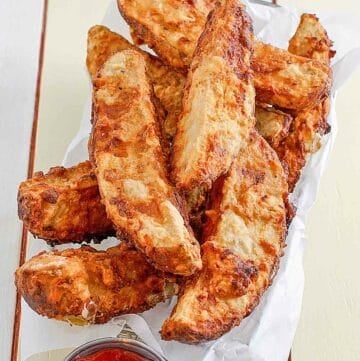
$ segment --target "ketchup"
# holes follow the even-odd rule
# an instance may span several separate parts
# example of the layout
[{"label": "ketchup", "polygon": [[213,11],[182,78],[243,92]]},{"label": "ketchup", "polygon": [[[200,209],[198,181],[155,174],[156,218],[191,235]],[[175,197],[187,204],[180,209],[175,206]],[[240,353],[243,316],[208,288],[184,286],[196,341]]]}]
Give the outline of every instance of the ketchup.
[{"label": "ketchup", "polygon": [[148,359],[146,359],[141,356],[130,351],[125,350],[121,349],[105,349],[96,352],[88,356],[76,358],[74,361],[145,361]]}]

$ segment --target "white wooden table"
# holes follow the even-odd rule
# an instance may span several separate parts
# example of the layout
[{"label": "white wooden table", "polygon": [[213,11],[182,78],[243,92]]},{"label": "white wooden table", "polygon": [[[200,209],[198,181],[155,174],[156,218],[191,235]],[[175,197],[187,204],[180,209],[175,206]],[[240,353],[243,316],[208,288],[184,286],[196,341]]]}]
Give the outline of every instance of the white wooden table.
[{"label": "white wooden table", "polygon": [[13,335],[14,314],[16,299],[13,274],[19,262],[22,228],[17,218],[17,211],[16,196],[18,183],[31,173],[33,160],[29,158],[33,124],[37,111],[35,98],[38,79],[39,60],[44,1],[40,0],[26,1],[1,0],[0,5],[0,72],[1,76],[0,85],[0,173],[1,177],[0,200],[1,204],[0,213],[0,221],[3,240],[1,245],[0,300],[0,323],[2,329],[0,333],[0,360],[10,360]]},{"label": "white wooden table", "polygon": [[[0,11],[0,180],[0,222],[2,233],[0,288],[0,320],[2,328],[0,335],[0,360],[11,360],[14,331],[14,314],[16,302],[13,273],[19,263],[21,251],[22,228],[17,218],[16,194],[18,183],[34,170],[46,170],[51,166],[60,164],[67,145],[77,131],[88,89],[88,80],[84,65],[86,46],[86,34],[89,27],[101,21],[110,0],[85,0],[49,0],[48,4],[43,0],[22,1],[0,0]],[[360,250],[360,223],[358,219],[360,204],[360,193],[358,183],[360,172],[359,154],[360,150],[360,104],[359,99],[360,71],[348,83],[338,96],[337,105],[339,124],[338,138],[328,168],[324,175],[317,204],[310,213],[308,224],[308,239],[305,261],[306,284],[305,288],[303,312],[293,348],[293,361],[333,361],[341,360],[354,361],[359,359],[360,347],[358,340],[360,333],[360,286],[357,267]],[[347,10],[360,16],[360,4],[355,0],[320,0],[307,4],[299,0],[287,1],[281,2],[330,10]],[[42,39],[42,32],[46,31],[46,36]],[[30,157],[32,144],[34,152]]]}]

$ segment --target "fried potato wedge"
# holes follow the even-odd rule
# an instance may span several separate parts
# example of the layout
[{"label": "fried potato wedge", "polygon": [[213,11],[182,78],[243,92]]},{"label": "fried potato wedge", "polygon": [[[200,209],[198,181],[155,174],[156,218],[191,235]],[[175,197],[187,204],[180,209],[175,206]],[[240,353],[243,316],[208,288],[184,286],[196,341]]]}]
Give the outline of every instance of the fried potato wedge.
[{"label": "fried potato wedge", "polygon": [[291,115],[271,107],[265,105],[261,106],[257,105],[255,109],[256,127],[261,136],[270,144],[272,148],[276,148],[283,139],[288,135],[290,126],[292,121]]},{"label": "fried potato wedge", "polygon": [[184,89],[183,108],[177,126],[177,130],[173,146],[173,178],[177,187],[189,191],[199,186],[206,185],[210,188],[213,181],[229,170],[232,161],[246,141],[250,130],[254,126],[255,122],[253,115],[255,94],[250,63],[253,45],[253,37],[250,20],[246,13],[243,5],[237,0],[229,0],[215,8],[208,21],[198,43]]},{"label": "fried potato wedge", "polygon": [[258,303],[261,296],[271,282],[277,270],[280,256],[282,255],[286,230],[286,209],[287,189],[286,176],[277,155],[264,139],[254,130],[249,139],[248,144],[235,160],[228,174],[218,179],[212,191],[212,206],[207,212],[208,221],[205,226],[202,250],[203,269],[194,276],[186,280],[181,289],[177,304],[171,315],[164,323],[161,332],[162,337],[167,340],[175,340],[188,343],[196,343],[217,338],[227,332],[249,314]]},{"label": "fried potato wedge", "polygon": [[[199,8],[189,1],[183,0],[118,0],[119,9],[123,17],[131,27],[136,36],[141,39],[163,59],[173,67],[185,70],[190,65],[197,41],[204,28],[206,20],[206,8],[201,12]],[[197,0],[193,1],[197,4]]]},{"label": "fried potato wedge", "polygon": [[111,221],[107,218],[104,206],[101,204],[97,181],[90,162],[85,162],[71,168],[54,167],[46,174],[39,172],[29,179],[20,184],[18,194],[18,211],[19,217],[31,233],[35,236],[46,240],[50,243],[61,243],[89,241],[93,239],[101,239],[114,233]]},{"label": "fried potato wedge", "polygon": [[153,307],[157,304],[176,294],[177,288],[174,277],[156,270],[146,262],[145,258],[139,251],[129,248],[125,243],[104,251],[98,251],[88,246],[84,246],[78,249],[69,249],[61,251],[43,252],[35,256],[23,264],[16,272],[16,284],[18,291],[33,310],[39,314],[47,317],[70,322],[74,324],[81,325],[92,323],[104,323],[116,316],[127,313],[142,312]]},{"label": "fried potato wedge", "polygon": [[201,267],[200,249],[188,223],[185,203],[167,178],[167,164],[162,151],[158,120],[152,100],[153,98],[152,89],[146,75],[144,58],[137,51],[125,50],[110,57],[102,67],[93,83],[94,87],[93,96],[93,128],[89,144],[89,152],[95,169],[100,191],[108,216],[112,221],[119,235],[125,237],[144,253],[155,267],[164,271],[182,275],[190,275]]},{"label": "fried potato wedge", "polygon": [[177,119],[181,111],[181,105],[182,93],[185,81],[185,76],[162,62],[159,58],[151,55],[133,45],[120,35],[111,31],[107,28],[103,26],[98,25],[91,28],[88,33],[87,66],[91,78],[95,79],[99,70],[110,56],[122,50],[135,50],[142,54],[146,62],[147,73],[153,85],[155,94],[167,113],[163,129],[167,138],[171,139],[175,133]]},{"label": "fried potato wedge", "polygon": [[321,62],[294,55],[285,50],[275,49],[272,45],[256,42],[254,46],[254,55],[252,59],[252,68],[255,74],[254,78],[254,82],[256,90],[257,102],[275,105],[284,108],[298,110],[314,105],[329,91],[331,84],[331,68]]},{"label": "fried potato wedge", "polygon": [[[165,61],[172,66],[181,69],[186,72],[190,65],[197,42],[204,28],[207,15],[214,6],[215,1],[156,0],[152,1],[132,0],[118,0],[119,9],[125,19],[132,28],[135,34],[149,46]],[[296,56],[286,51],[258,41],[255,45],[252,65],[258,102],[274,105],[284,108],[299,110],[316,103],[329,89],[331,72],[330,68],[320,62]]]},{"label": "fried potato wedge", "polygon": [[329,38],[326,31],[316,16],[312,14],[302,14],[300,22],[294,35],[290,40],[288,50],[290,53],[308,58],[314,59],[329,65],[331,58],[335,55],[335,51],[331,50],[333,43]]},{"label": "fried potato wedge", "polygon": [[[330,99],[326,93],[324,98],[314,106],[302,110],[298,113],[293,122],[290,130],[290,134],[275,148],[284,165],[287,169],[288,175],[289,190],[293,191],[303,168],[309,155],[320,149],[322,136],[330,130],[327,120],[330,107]],[[335,53],[331,49],[332,43],[328,37],[326,32],[316,16],[309,14],[303,14],[299,26],[289,44],[289,51],[294,52],[299,55],[310,56],[329,65],[332,57]]]}]

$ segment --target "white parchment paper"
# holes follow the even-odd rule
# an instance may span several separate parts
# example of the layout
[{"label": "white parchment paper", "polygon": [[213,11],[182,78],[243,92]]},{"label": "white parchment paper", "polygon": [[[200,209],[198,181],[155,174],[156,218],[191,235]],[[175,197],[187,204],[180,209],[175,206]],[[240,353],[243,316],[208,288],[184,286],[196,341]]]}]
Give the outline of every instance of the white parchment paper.
[{"label": "white parchment paper", "polygon": [[[107,324],[84,327],[77,327],[38,316],[23,302],[21,329],[21,361],[39,352],[66,347],[76,346],[99,337],[115,336],[120,332],[124,319],[145,342],[163,352],[170,361],[197,360],[212,361],[283,361],[287,360],[299,318],[301,307],[304,281],[303,272],[304,228],[307,212],[315,200],[321,175],[336,135],[337,124],[335,110],[336,93],[360,63],[360,28],[356,19],[347,14],[318,13],[314,10],[297,10],[293,8],[281,7],[274,8],[246,2],[249,13],[253,20],[255,33],[262,40],[285,49],[298,24],[302,12],[316,13],[327,30],[337,52],[332,64],[334,75],[334,83],[332,93],[332,105],[328,120],[332,131],[324,138],[321,150],[311,157],[291,198],[297,207],[297,214],[290,227],[287,238],[287,246],[274,282],[252,314],[237,327],[216,341],[197,346],[186,345],[175,342],[160,341],[159,332],[162,323],[176,303],[176,299],[158,305],[153,309],[139,315],[128,315],[117,319]],[[64,164],[70,166],[88,158],[87,143],[90,127],[91,89],[89,85],[89,99],[84,108],[84,113],[79,132],[69,146],[64,159]],[[130,40],[128,27],[119,14],[115,1],[112,1],[102,23]],[[29,257],[47,248],[42,241],[30,241]],[[106,248],[118,241],[109,239],[96,248]],[[70,247],[66,245],[61,248]]]}]

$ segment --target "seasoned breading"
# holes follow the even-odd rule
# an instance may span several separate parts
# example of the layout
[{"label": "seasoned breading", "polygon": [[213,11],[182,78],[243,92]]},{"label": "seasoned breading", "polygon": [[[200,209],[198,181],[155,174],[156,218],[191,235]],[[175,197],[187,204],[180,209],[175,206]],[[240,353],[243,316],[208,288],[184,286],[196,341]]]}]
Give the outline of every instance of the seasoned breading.
[{"label": "seasoned breading", "polygon": [[89,144],[89,152],[94,165],[100,191],[108,216],[112,221],[119,235],[133,242],[136,247],[141,250],[158,269],[176,274],[189,275],[201,268],[201,262],[199,246],[188,223],[184,201],[168,180],[166,161],[161,148],[158,121],[152,101],[152,89],[147,79],[144,59],[137,51],[125,50],[112,56],[107,60],[94,81],[93,128]]},{"label": "seasoned breading", "polygon": [[163,59],[173,67],[185,70],[190,65],[197,41],[204,28],[206,20],[206,15],[194,6],[192,1],[180,0],[118,0],[119,9],[122,15],[131,27],[136,35],[141,39]]},{"label": "seasoned breading", "polygon": [[255,74],[254,78],[254,82],[256,90],[257,101],[262,103],[271,104],[284,108],[299,110],[317,103],[329,91],[331,84],[331,70],[329,66],[317,61],[294,55],[285,50],[275,49],[272,45],[256,42],[254,48],[254,55],[252,59],[252,68]]},{"label": "seasoned breading", "polygon": [[147,263],[143,255],[124,244],[104,251],[98,251],[88,246],[84,246],[79,249],[70,249],[62,251],[43,252],[29,260],[16,271],[16,284],[18,291],[33,310],[43,316],[82,325],[89,323],[103,323],[118,315],[128,313],[143,312],[177,293],[177,285],[173,276],[157,271]]},{"label": "seasoned breading", "polygon": [[88,33],[87,66],[91,78],[95,79],[99,70],[108,58],[115,53],[122,50],[136,50],[142,54],[146,62],[147,69],[147,73],[153,85],[155,94],[164,108],[167,114],[164,125],[164,131],[167,137],[171,139],[175,133],[176,129],[176,122],[181,110],[181,103],[183,87],[185,82],[185,76],[172,68],[166,65],[158,58],[153,56],[131,44],[120,35],[113,32],[103,26],[98,25],[91,28]]},{"label": "seasoned breading", "polygon": [[223,176],[216,182],[212,191],[212,206],[207,212],[208,221],[205,226],[204,235],[205,242],[202,248],[203,270],[185,282],[180,291],[178,302],[170,317],[165,322],[161,331],[162,337],[167,340],[175,340],[188,343],[196,343],[217,338],[239,324],[242,319],[250,313],[257,304],[262,294],[270,284],[277,270],[280,256],[282,255],[286,230],[286,212],[285,203],[287,196],[287,186],[285,173],[276,154],[268,144],[257,132],[253,131],[247,145],[235,160],[227,176]]},{"label": "seasoned breading", "polygon": [[287,136],[289,132],[289,128],[292,121],[292,117],[288,114],[274,108],[265,105],[263,106],[258,105],[255,109],[256,127],[261,136],[270,144],[272,148],[276,148],[283,139]]},{"label": "seasoned breading", "polygon": [[[161,58],[169,64],[186,72],[191,63],[196,44],[205,26],[207,13],[213,8],[214,1],[157,0],[118,0],[119,9],[125,19],[139,38],[143,39]],[[329,90],[331,71],[329,67],[317,61],[295,56],[288,52],[260,42],[256,42],[252,62],[257,99],[260,102],[278,106],[284,108],[299,110],[307,106],[314,104]]]},{"label": "seasoned breading", "polygon": [[[255,108],[256,128],[258,132],[269,144],[272,148],[276,150],[282,140],[288,136],[291,123],[293,119],[291,115],[269,106],[263,105],[257,105]],[[189,192],[185,193],[189,211],[190,223],[199,239],[202,233],[201,229],[203,224],[204,215],[209,192],[207,186],[202,186],[196,188]],[[286,205],[288,213],[288,223],[290,223],[295,214],[291,204],[289,203]]]},{"label": "seasoned breading", "polygon": [[290,40],[288,49],[290,53],[308,58],[315,59],[329,65],[331,58],[335,55],[335,51],[331,50],[333,43],[328,37],[327,33],[317,17],[312,14],[302,14],[300,22],[294,35]]},{"label": "seasoned breading", "polygon": [[[277,152],[284,165],[287,169],[288,175],[289,190],[293,191],[303,168],[309,155],[316,152],[321,147],[321,137],[330,130],[327,121],[327,117],[330,106],[330,101],[328,95],[324,95],[326,96],[314,106],[305,109],[300,111],[295,118],[290,129],[290,133],[276,149]],[[295,52],[299,55],[307,55],[319,60],[328,65],[330,64],[330,60],[334,53],[331,49],[332,43],[328,37],[326,32],[316,16],[309,14],[303,14],[298,29],[290,41],[289,46],[289,51]]]},{"label": "seasoned breading", "polygon": [[206,185],[210,188],[213,181],[223,174],[228,171],[233,160],[245,142],[250,130],[256,122],[253,116],[255,94],[252,75],[250,68],[250,57],[252,53],[253,36],[251,28],[251,22],[245,11],[244,7],[238,0],[229,0],[218,6],[210,16],[203,33],[198,43],[184,89],[183,108],[177,126],[177,130],[173,146],[173,178],[177,187],[189,191],[199,186]]},{"label": "seasoned breading", "polygon": [[34,236],[42,238],[52,243],[80,242],[95,239],[101,239],[114,233],[112,223],[107,219],[105,209],[101,202],[96,178],[91,166],[90,162],[85,162],[71,168],[54,167],[46,174],[39,172],[29,179],[20,184],[18,194],[18,211],[19,217]]}]

